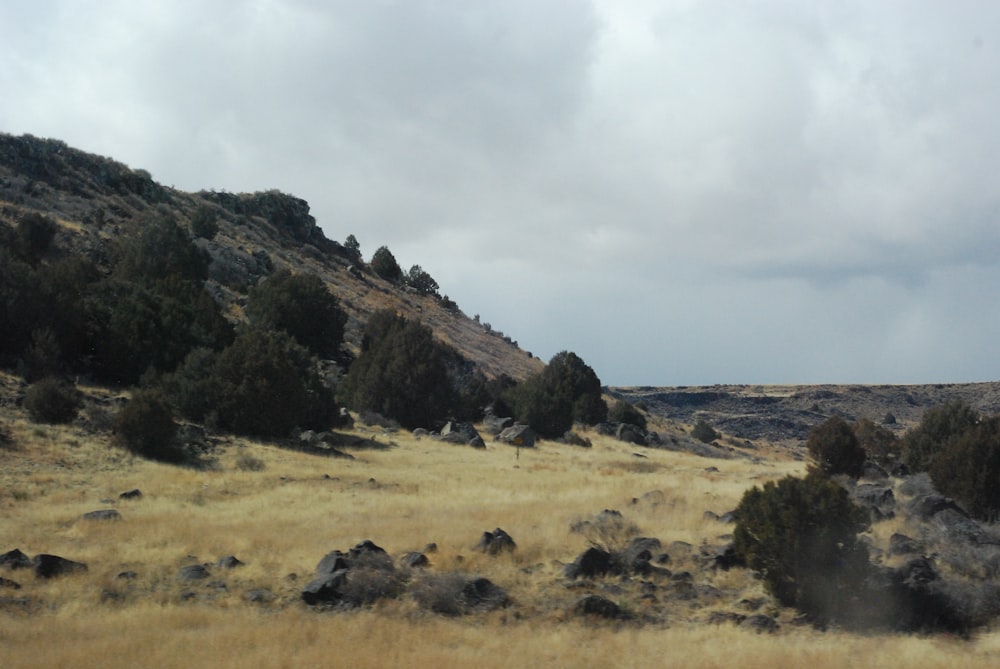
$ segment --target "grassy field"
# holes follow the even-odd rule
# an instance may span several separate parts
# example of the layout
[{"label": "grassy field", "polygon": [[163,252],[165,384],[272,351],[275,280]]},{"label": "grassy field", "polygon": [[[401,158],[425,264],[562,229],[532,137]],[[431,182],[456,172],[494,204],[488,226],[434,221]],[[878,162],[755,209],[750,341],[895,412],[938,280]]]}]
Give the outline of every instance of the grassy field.
[{"label": "grassy field", "polygon": [[[698,568],[695,558],[700,544],[717,542],[733,527],[703,518],[705,511],[730,511],[749,485],[804,470],[801,461],[710,460],[683,453],[638,448],[592,434],[590,449],[545,442],[532,451],[491,444],[483,451],[400,434],[376,434],[374,447],[351,450],[354,460],[316,456],[235,438],[221,438],[206,469],[177,468],[138,459],[108,445],[107,438],[73,427],[32,425],[17,409],[5,409],[7,441],[0,449],[0,552],[19,548],[30,556],[47,552],[87,563],[88,572],[45,581],[23,570],[0,572],[24,587],[0,592],[0,667],[383,667],[636,666],[739,667],[987,667],[1000,663],[1000,633],[987,630],[970,639],[819,632],[794,622],[794,612],[776,609],[746,570],[712,571]],[[459,571],[485,576],[508,591],[513,605],[497,611],[451,619],[421,609],[409,594],[352,612],[311,610],[298,595],[321,557],[333,549],[344,550],[368,538],[396,556],[435,543],[431,572]],[[637,598],[635,585],[611,577],[579,588],[568,588],[561,568],[588,546],[585,538],[568,530],[572,523],[613,508],[671,552],[671,570],[690,569],[706,594],[690,599],[670,597],[670,584],[660,582],[654,598]],[[760,634],[729,624],[705,624],[712,611],[736,611],[740,601],[764,599],[763,609],[782,622],[776,634]],[[617,600],[633,619],[613,622],[584,619],[571,613],[574,602],[591,590]],[[471,550],[484,530],[504,528],[519,544],[513,555],[491,557]],[[214,562],[233,554],[246,566],[226,572],[215,568],[207,582],[185,583],[176,576],[183,565]],[[118,523],[81,520],[84,512],[115,507],[123,517]],[[246,593],[267,588],[269,601],[251,603]],[[136,488],[143,492],[139,500],[118,500],[119,493]],[[692,545],[692,556],[678,550],[673,541]],[[117,578],[122,571],[136,572],[132,581]]]}]

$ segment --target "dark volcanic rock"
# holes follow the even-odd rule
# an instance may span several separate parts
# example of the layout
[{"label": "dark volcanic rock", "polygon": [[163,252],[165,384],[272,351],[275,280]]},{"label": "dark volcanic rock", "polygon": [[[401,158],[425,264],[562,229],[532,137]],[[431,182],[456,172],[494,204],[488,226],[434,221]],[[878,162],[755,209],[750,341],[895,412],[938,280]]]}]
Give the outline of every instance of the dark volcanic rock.
[{"label": "dark volcanic rock", "polygon": [[479,542],[475,547],[475,549],[490,555],[496,555],[505,552],[511,552],[516,548],[516,544],[512,537],[501,528],[497,528],[492,532],[484,532]]},{"label": "dark volcanic rock", "polygon": [[412,568],[423,568],[429,566],[430,562],[426,555],[420,552],[408,552],[400,558],[400,564],[405,567]]},{"label": "dark volcanic rock", "polygon": [[772,633],[777,631],[779,625],[775,619],[770,616],[762,614],[755,614],[748,617],[740,623],[741,627],[754,630],[760,633]]},{"label": "dark volcanic rock", "polygon": [[335,550],[324,556],[317,565],[315,572],[316,576],[327,575],[349,568],[348,556],[339,550]]},{"label": "dark volcanic rock", "polygon": [[21,589],[21,585],[15,581],[1,577],[0,578],[0,588],[15,589]]},{"label": "dark volcanic rock", "polygon": [[520,447],[529,448],[535,446],[537,439],[536,433],[527,425],[518,424],[505,429],[494,438],[497,441]]},{"label": "dark volcanic rock", "polygon": [[234,556],[230,555],[222,558],[217,562],[216,566],[225,569],[231,569],[244,566],[244,563]]},{"label": "dark volcanic rock", "polygon": [[119,499],[129,500],[133,500],[141,498],[144,494],[140,490],[136,488],[129,491],[124,492],[119,495]]},{"label": "dark volcanic rock", "polygon": [[467,610],[490,610],[506,606],[509,602],[509,597],[506,591],[493,583],[488,578],[478,577],[467,581],[462,590],[462,596]]},{"label": "dark volcanic rock", "polygon": [[919,542],[912,538],[900,533],[895,533],[890,537],[889,544],[889,555],[903,555],[917,553],[923,551],[923,545]]},{"label": "dark volcanic rock", "polygon": [[607,574],[611,568],[611,554],[607,551],[594,547],[590,547],[578,556],[574,562],[565,566],[564,573],[569,579],[583,578],[591,578]]},{"label": "dark volcanic rock", "polygon": [[18,549],[14,549],[0,555],[0,565],[12,569],[16,569],[29,568],[33,566],[33,562],[28,556]]},{"label": "dark volcanic rock", "polygon": [[59,556],[47,554],[41,554],[34,557],[35,572],[37,576],[45,579],[77,573],[86,572],[88,568],[86,564],[70,560]]},{"label": "dark volcanic rock", "polygon": [[584,597],[574,605],[574,611],[577,615],[592,616],[609,619],[614,619],[622,616],[622,610],[616,603],[604,597],[592,594]]},{"label": "dark volcanic rock", "polygon": [[83,514],[82,519],[92,521],[120,521],[122,518],[121,514],[115,509],[102,509],[89,512]]},{"label": "dark volcanic rock", "polygon": [[178,577],[182,580],[188,581],[195,580],[201,580],[209,577],[210,573],[204,565],[197,564],[184,567],[178,572]]},{"label": "dark volcanic rock", "polygon": [[301,592],[301,598],[307,604],[312,605],[337,602],[344,598],[344,590],[347,584],[347,575],[350,570],[344,569],[323,576],[319,576],[304,586]]}]

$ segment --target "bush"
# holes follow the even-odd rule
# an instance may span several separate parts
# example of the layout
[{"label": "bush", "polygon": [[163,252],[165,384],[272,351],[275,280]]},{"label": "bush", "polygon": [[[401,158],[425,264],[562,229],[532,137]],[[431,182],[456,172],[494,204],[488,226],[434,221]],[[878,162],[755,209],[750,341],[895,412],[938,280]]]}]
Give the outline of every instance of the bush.
[{"label": "bush", "polygon": [[400,282],[403,278],[403,273],[394,256],[386,246],[381,246],[374,254],[370,263],[372,271],[381,278],[394,283]]},{"label": "bush", "polygon": [[120,411],[116,420],[116,438],[119,444],[128,450],[140,456],[156,460],[175,463],[183,461],[185,457],[184,451],[176,441],[177,428],[170,405],[162,394],[155,390],[139,390],[134,393],[132,398],[124,408]]},{"label": "bush", "polygon": [[807,449],[813,460],[811,468],[825,475],[843,474],[855,478],[861,475],[866,456],[851,426],[839,416],[832,416],[822,424],[812,429],[807,440]]},{"label": "bush", "polygon": [[218,234],[219,229],[216,212],[212,207],[205,205],[200,205],[191,217],[191,225],[192,233],[196,236],[204,239],[211,240]]},{"label": "bush", "polygon": [[951,439],[973,428],[979,420],[979,415],[969,406],[958,399],[927,410],[918,425],[905,434],[903,441],[903,452],[905,463],[913,472],[921,472],[929,470],[937,454],[946,448]]},{"label": "bush", "polygon": [[937,490],[958,500],[965,510],[975,517],[985,520],[996,520],[1000,511],[1000,416],[993,416],[982,421],[977,425],[950,439],[945,448],[936,455],[930,467],[929,474]]},{"label": "bush", "polygon": [[703,443],[710,443],[719,438],[720,434],[716,431],[703,420],[698,420],[692,430],[691,436],[699,441]]},{"label": "bush", "polygon": [[350,407],[359,412],[375,412],[394,419],[407,429],[426,428],[444,422],[455,403],[456,393],[448,373],[449,350],[435,339],[432,331],[422,324],[410,321],[387,309],[372,315],[366,327],[362,342],[362,351],[351,367],[340,387],[342,398]]},{"label": "bush", "polygon": [[348,316],[340,307],[339,302],[319,277],[313,274],[293,274],[286,269],[272,275],[250,291],[247,306],[247,313],[253,323],[261,328],[282,330],[288,333],[300,344],[321,358],[332,359],[338,357]]},{"label": "bush", "polygon": [[867,552],[856,536],[868,527],[870,513],[852,502],[844,489],[825,477],[811,475],[803,479],[789,476],[777,482],[767,482],[762,489],[755,486],[746,492],[736,510],[737,521],[734,533],[734,551],[763,579],[768,590],[782,605],[794,607],[821,622],[844,617],[850,610],[852,599],[861,594],[869,569]]},{"label": "bush", "polygon": [[437,295],[439,287],[438,283],[425,271],[418,265],[413,265],[408,272],[406,279],[406,284],[422,295]]},{"label": "bush", "polygon": [[81,404],[81,397],[76,388],[65,382],[50,377],[42,380],[32,385],[27,389],[24,402],[25,407],[34,422],[59,424],[71,422],[76,416]]},{"label": "bush", "polygon": [[636,407],[624,400],[618,399],[608,412],[608,421],[615,423],[625,423],[635,425],[645,430],[647,427],[647,421],[645,415]]},{"label": "bush", "polygon": [[860,446],[865,452],[867,459],[872,461],[884,467],[890,467],[901,461],[902,453],[902,444],[898,437],[889,429],[875,423],[865,417],[854,424],[853,430]]},{"label": "bush", "polygon": [[574,353],[564,351],[554,355],[544,370],[530,377],[507,393],[507,398],[514,410],[519,422],[529,424],[540,436],[551,439],[558,438],[572,428],[574,420],[591,425],[606,421],[608,413],[607,404],[603,401],[601,383],[593,369]]}]

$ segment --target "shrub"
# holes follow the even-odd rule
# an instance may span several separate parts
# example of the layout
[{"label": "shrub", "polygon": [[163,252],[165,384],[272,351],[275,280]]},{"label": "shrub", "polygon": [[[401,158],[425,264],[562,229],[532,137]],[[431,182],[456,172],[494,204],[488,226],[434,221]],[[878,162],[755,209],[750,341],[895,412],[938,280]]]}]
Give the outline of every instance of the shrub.
[{"label": "shrub", "polygon": [[860,594],[869,570],[867,552],[856,536],[868,527],[869,512],[851,502],[846,491],[831,480],[820,476],[811,475],[803,479],[789,476],[777,482],[768,482],[761,488],[755,486],[746,492],[736,510],[737,521],[734,533],[734,550],[764,581],[767,588],[782,605],[795,607],[820,622],[843,617],[849,611],[852,599]]},{"label": "shrub", "polygon": [[191,225],[192,233],[197,237],[212,240],[218,233],[219,229],[216,212],[212,207],[205,205],[200,205],[191,217]]},{"label": "shrub", "polygon": [[236,466],[240,471],[251,471],[256,472],[263,471],[266,467],[265,462],[261,459],[244,452],[237,457]]},{"label": "shrub", "polygon": [[647,421],[645,415],[635,406],[624,400],[618,399],[608,412],[608,420],[615,423],[625,423],[635,425],[645,430],[647,427]]},{"label": "shrub", "polygon": [[209,368],[215,379],[210,385],[218,392],[214,405],[219,426],[240,434],[265,437],[287,437],[294,428],[327,430],[338,421],[338,410],[331,390],[325,386],[319,373],[316,359],[284,332],[266,331],[251,328],[239,333],[232,345],[220,353],[214,366]]},{"label": "shrub", "polygon": [[859,443],[852,427],[839,416],[832,416],[820,425],[812,429],[807,440],[807,449],[813,460],[812,469],[826,475],[844,474],[856,478],[861,475],[865,459],[865,452]]},{"label": "shrub", "polygon": [[118,278],[150,284],[171,277],[201,283],[208,277],[209,255],[192,243],[184,229],[170,215],[146,222],[138,236],[123,243],[119,253],[119,260],[114,271]]},{"label": "shrub", "polygon": [[36,264],[48,250],[57,230],[57,224],[49,218],[36,213],[31,213],[22,216],[18,223],[16,230],[17,241],[24,258]]},{"label": "shrub", "polygon": [[438,283],[425,271],[418,265],[413,265],[410,269],[406,277],[406,284],[422,295],[437,295],[439,287]]},{"label": "shrub", "polygon": [[313,274],[293,274],[286,269],[272,275],[250,291],[247,307],[247,313],[253,323],[263,328],[282,330],[288,333],[301,345],[322,358],[331,359],[337,357],[343,340],[345,326],[348,319],[347,314],[341,309],[338,301],[319,277]]},{"label": "shrub", "polygon": [[898,437],[889,429],[874,423],[871,419],[863,418],[854,424],[853,430],[860,446],[865,452],[867,459],[877,463],[882,466],[890,466],[900,462],[902,455],[902,444]]},{"label": "shrub", "polygon": [[37,382],[28,388],[25,396],[24,405],[33,421],[41,423],[67,423],[72,421],[76,416],[81,404],[81,397],[76,388],[65,382],[49,377]]},{"label": "shrub", "polygon": [[430,426],[443,422],[455,402],[456,395],[447,367],[449,352],[445,346],[436,340],[430,328],[397,315],[393,311],[383,310],[372,315],[366,327],[362,342],[362,350],[339,388],[345,402],[358,412],[375,412],[396,420],[408,430]]},{"label": "shrub", "polygon": [[982,421],[977,425],[950,439],[945,448],[936,455],[930,467],[929,474],[937,490],[958,500],[969,514],[985,520],[995,520],[1000,512],[1000,416],[993,416]]},{"label": "shrub", "polygon": [[906,465],[915,473],[929,470],[937,453],[945,449],[950,440],[975,426],[979,419],[978,414],[969,406],[958,399],[927,410],[922,417],[920,423],[906,434],[903,439],[903,454]]},{"label": "shrub", "polygon": [[720,434],[716,431],[703,420],[699,420],[692,429],[691,433],[692,437],[704,443],[710,443],[719,438]]},{"label": "shrub", "polygon": [[116,438],[120,445],[132,452],[143,457],[166,462],[180,462],[184,460],[184,451],[176,441],[177,425],[174,420],[172,410],[165,397],[158,390],[139,390],[134,393],[132,398],[119,413],[116,422]]},{"label": "shrub", "polygon": [[507,398],[512,406],[519,421],[531,425],[540,436],[547,438],[558,438],[572,427],[574,420],[587,424],[596,424],[606,420],[608,413],[607,406],[603,399],[600,381],[592,369],[575,353],[564,351],[554,355],[544,370],[530,377],[507,393]]},{"label": "shrub", "polygon": [[384,279],[391,282],[396,283],[400,282],[403,278],[403,273],[395,258],[387,246],[381,246],[373,255],[370,265],[375,274]]}]

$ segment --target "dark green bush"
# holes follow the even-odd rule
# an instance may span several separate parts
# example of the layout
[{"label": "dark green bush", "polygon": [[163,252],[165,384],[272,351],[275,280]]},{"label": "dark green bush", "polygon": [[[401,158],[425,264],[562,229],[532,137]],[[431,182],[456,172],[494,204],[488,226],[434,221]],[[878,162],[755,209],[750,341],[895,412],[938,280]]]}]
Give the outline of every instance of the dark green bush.
[{"label": "dark green bush", "polygon": [[139,235],[124,242],[119,251],[119,259],[114,270],[116,277],[123,280],[152,284],[171,277],[201,284],[208,277],[209,255],[192,243],[185,230],[170,215],[145,222]]},{"label": "dark green bush", "polygon": [[745,493],[736,511],[737,521],[734,533],[734,551],[763,579],[768,590],[782,605],[795,607],[819,622],[843,618],[851,610],[854,599],[862,594],[864,582],[870,571],[866,548],[858,540],[858,534],[868,528],[869,512],[851,502],[846,491],[831,480],[821,476],[811,475],[805,478],[787,477],[777,482],[768,482],[761,488],[755,486]]},{"label": "dark green bush", "polygon": [[444,422],[456,401],[456,392],[448,372],[449,350],[435,338],[430,328],[397,315],[391,311],[385,310],[374,313],[366,325],[361,354],[353,363],[339,390],[346,404],[358,412],[371,411],[396,420],[407,429],[426,428]]},{"label": "dark green bush", "polygon": [[861,475],[866,456],[851,426],[839,416],[832,416],[820,425],[812,429],[807,440],[807,449],[813,461],[812,468],[825,475],[843,474],[856,478]]},{"label": "dark green bush", "polygon": [[888,467],[900,463],[902,456],[902,444],[898,437],[889,429],[874,423],[871,419],[864,418],[854,423],[853,430],[859,444],[866,454],[866,458],[884,467]]},{"label": "dark green bush", "polygon": [[945,448],[936,455],[930,467],[929,474],[937,490],[956,499],[971,515],[984,520],[996,520],[1000,511],[1000,416],[992,416],[949,440]]},{"label": "dark green bush", "polygon": [[381,246],[373,255],[370,265],[373,272],[380,277],[395,284],[403,280],[403,273],[395,258],[387,246]]},{"label": "dark green bush", "polygon": [[41,380],[28,387],[24,401],[25,408],[34,422],[59,424],[71,422],[76,416],[82,402],[81,394],[71,385],[55,378],[50,377]]},{"label": "dark green bush", "polygon": [[643,429],[647,429],[647,420],[644,414],[635,406],[624,400],[618,399],[608,412],[608,421],[615,423],[626,423],[638,426]]},{"label": "dark green bush", "polygon": [[720,437],[719,433],[712,428],[708,423],[703,420],[699,420],[692,429],[691,436],[699,441],[706,443],[711,443]]},{"label": "dark green bush", "polygon": [[37,263],[48,250],[55,236],[57,229],[56,223],[49,218],[37,213],[30,213],[21,217],[16,228],[16,235],[22,256],[33,263]]},{"label": "dark green bush", "polygon": [[558,438],[571,429],[574,421],[590,425],[607,421],[608,410],[602,396],[601,383],[593,369],[574,353],[565,351],[554,355],[544,370],[530,377],[509,391],[506,398],[513,408],[518,421],[529,424],[541,436],[547,438]]},{"label": "dark green bush", "polygon": [[903,454],[906,465],[914,472],[928,471],[938,453],[946,448],[951,439],[973,428],[979,420],[979,416],[970,406],[959,400],[954,400],[927,410],[918,425],[906,433],[903,439]]},{"label": "dark green bush", "polygon": [[191,217],[191,223],[192,233],[197,237],[212,240],[218,234],[219,228],[216,211],[211,207],[207,205],[200,205]]},{"label": "dark green bush", "polygon": [[[218,393],[212,404],[219,426],[240,434],[265,437],[287,437],[296,428],[323,431],[335,425],[338,420],[338,410],[331,390],[325,386],[319,373],[317,360],[283,331],[262,331],[252,328],[240,332],[231,346],[222,351],[212,367],[203,357],[191,363],[206,367],[215,380],[205,379],[204,388]],[[198,384],[190,384],[193,390]]]},{"label": "dark green bush", "polygon": [[336,358],[340,350],[348,317],[341,308],[337,299],[318,276],[311,274],[293,274],[286,269],[272,275],[250,291],[247,307],[247,313],[252,323],[262,328],[282,330],[288,333],[300,344],[319,357],[329,359]]},{"label": "dark green bush", "polygon": [[117,417],[115,429],[116,439],[121,446],[140,456],[165,462],[177,463],[185,459],[184,449],[177,443],[176,437],[177,429],[170,404],[158,390],[138,390],[133,395],[131,400],[122,408]]},{"label": "dark green bush", "polygon": [[439,287],[438,283],[425,271],[418,265],[413,265],[410,269],[406,277],[406,284],[422,295],[437,295]]}]

